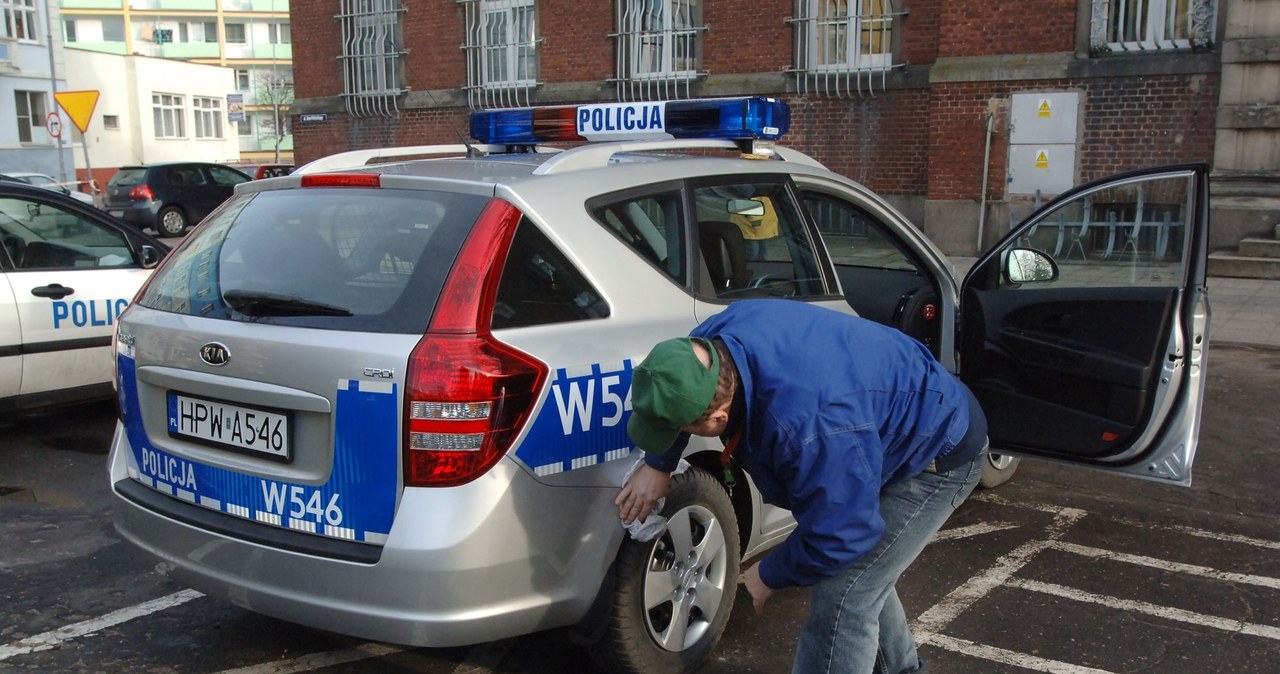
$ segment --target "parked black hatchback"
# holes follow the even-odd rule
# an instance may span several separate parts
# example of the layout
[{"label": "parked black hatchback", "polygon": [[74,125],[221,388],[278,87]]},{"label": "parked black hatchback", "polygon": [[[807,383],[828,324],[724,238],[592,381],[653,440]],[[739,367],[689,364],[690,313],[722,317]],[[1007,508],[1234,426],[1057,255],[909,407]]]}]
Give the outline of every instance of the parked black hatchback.
[{"label": "parked black hatchback", "polygon": [[233,168],[215,163],[184,162],[122,167],[108,182],[103,208],[141,230],[151,227],[162,236],[180,237],[189,225],[200,221],[232,195],[235,185],[252,180],[250,176]]}]

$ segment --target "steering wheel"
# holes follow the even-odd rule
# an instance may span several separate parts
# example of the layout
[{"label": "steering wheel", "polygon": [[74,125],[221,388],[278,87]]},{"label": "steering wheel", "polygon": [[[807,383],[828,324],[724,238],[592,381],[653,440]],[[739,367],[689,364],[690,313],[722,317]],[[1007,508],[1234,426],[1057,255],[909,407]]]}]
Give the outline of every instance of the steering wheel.
[{"label": "steering wheel", "polygon": [[26,241],[19,236],[11,234],[0,238],[0,244],[8,253],[15,267],[21,268],[25,257],[26,247]]}]

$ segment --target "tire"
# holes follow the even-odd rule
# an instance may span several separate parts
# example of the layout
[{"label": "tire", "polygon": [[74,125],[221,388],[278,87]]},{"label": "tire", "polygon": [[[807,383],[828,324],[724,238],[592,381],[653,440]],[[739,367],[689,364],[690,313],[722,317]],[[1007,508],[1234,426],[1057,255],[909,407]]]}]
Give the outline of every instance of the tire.
[{"label": "tire", "polygon": [[183,210],[175,206],[166,206],[160,210],[157,216],[156,228],[161,237],[177,237],[182,235],[186,230],[188,223],[187,217]]},{"label": "tire", "polygon": [[673,477],[662,513],[669,520],[666,532],[646,543],[628,539],[622,544],[615,567],[616,581],[603,638],[587,647],[593,659],[608,672],[638,674],[653,672],[674,673],[693,671],[709,657],[725,628],[735,599],[740,565],[738,524],[727,492],[717,480],[702,469],[693,468]]},{"label": "tire", "polygon": [[1019,458],[989,452],[978,486],[985,489],[990,489],[1000,486],[1012,478],[1020,462]]}]

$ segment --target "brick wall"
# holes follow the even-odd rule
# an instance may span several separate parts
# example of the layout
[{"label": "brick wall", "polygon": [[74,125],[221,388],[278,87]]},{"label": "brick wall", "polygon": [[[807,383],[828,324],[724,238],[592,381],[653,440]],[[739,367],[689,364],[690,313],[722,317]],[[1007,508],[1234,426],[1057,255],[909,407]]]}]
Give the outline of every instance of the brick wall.
[{"label": "brick wall", "polygon": [[[339,11],[339,0],[309,0],[305,3],[294,2],[290,12],[291,33],[295,36],[292,48],[293,70],[295,97],[300,99],[338,95],[342,90],[343,82],[341,67],[338,58],[341,53],[342,38],[340,24],[334,17]],[[298,127],[295,119],[293,127]]]},{"label": "brick wall", "polygon": [[1004,1],[958,1],[942,2],[939,14],[938,57],[950,57],[1074,51],[1075,45],[1075,31],[1077,0],[1008,0]]},{"label": "brick wall", "polygon": [[793,98],[788,100],[792,110],[792,132],[785,138],[785,143],[812,156],[834,171],[850,177],[883,194],[921,194],[925,191],[929,149],[928,91],[908,90],[883,93],[873,98],[842,100],[818,98]]}]

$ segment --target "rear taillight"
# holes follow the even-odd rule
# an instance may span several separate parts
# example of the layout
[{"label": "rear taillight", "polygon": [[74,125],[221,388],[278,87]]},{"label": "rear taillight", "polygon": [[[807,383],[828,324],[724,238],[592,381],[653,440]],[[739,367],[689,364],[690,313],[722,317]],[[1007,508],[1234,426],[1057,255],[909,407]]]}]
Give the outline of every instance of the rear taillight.
[{"label": "rear taillight", "polygon": [[144,184],[137,184],[129,192],[129,199],[151,200],[154,196],[152,191],[148,185]]},{"label": "rear taillight", "polygon": [[484,474],[503,457],[529,417],[549,370],[544,363],[494,339],[489,326],[502,269],[522,213],[509,203],[495,199],[486,206],[458,256],[441,293],[430,327],[411,354],[407,368],[405,406],[404,480],[405,486],[438,487],[462,485]]}]

